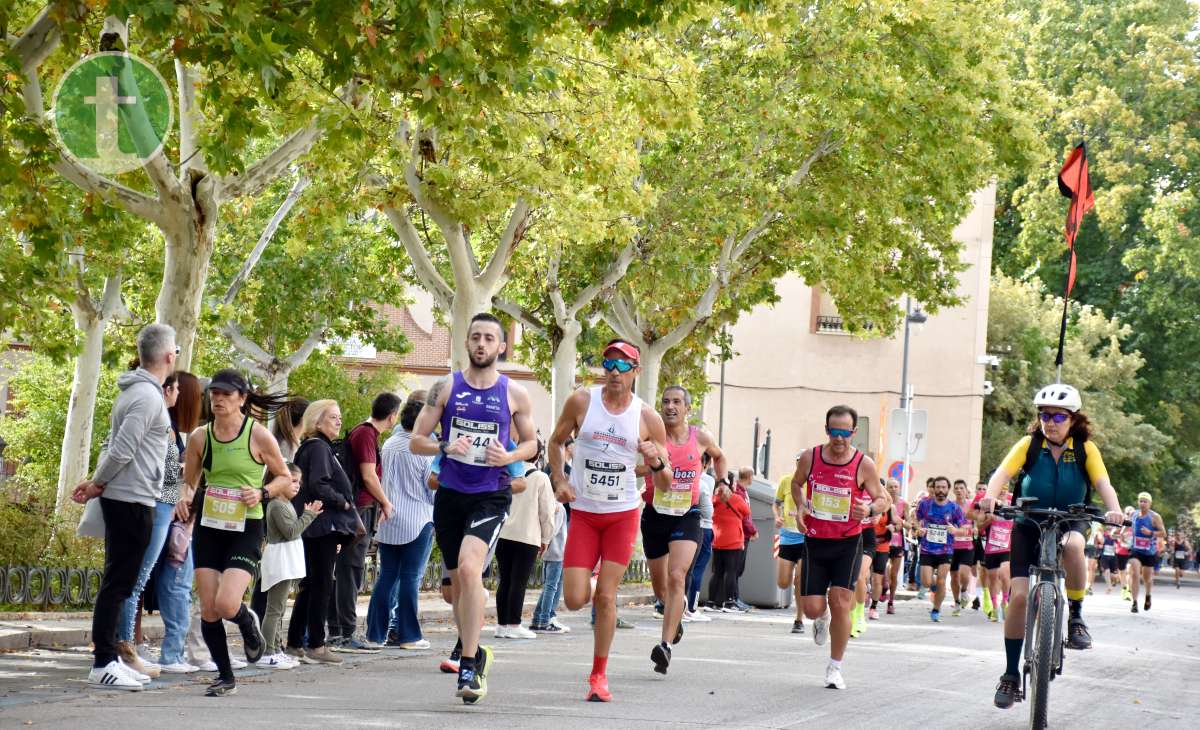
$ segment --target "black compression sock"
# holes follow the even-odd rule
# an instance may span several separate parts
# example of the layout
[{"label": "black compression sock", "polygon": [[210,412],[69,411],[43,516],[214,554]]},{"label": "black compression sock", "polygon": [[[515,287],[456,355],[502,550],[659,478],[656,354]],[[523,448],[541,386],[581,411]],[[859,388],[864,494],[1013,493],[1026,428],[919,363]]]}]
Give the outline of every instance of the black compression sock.
[{"label": "black compression sock", "polygon": [[225,628],[222,620],[218,619],[216,622],[201,621],[201,633],[212,659],[217,666],[220,679],[224,681],[233,681],[234,679],[228,647]]},{"label": "black compression sock", "polygon": [[253,625],[253,620],[245,603],[240,604],[238,612],[230,620],[236,624],[243,633],[248,633]]},{"label": "black compression sock", "polygon": [[1083,600],[1079,599],[1069,599],[1069,614],[1070,618],[1081,618]]},{"label": "black compression sock", "polygon": [[1019,666],[1022,651],[1023,639],[1014,639],[1004,638],[1006,658],[1006,674],[1020,677]]},{"label": "black compression sock", "polygon": [[878,600],[872,599],[870,607],[872,609],[877,609],[878,604]]}]

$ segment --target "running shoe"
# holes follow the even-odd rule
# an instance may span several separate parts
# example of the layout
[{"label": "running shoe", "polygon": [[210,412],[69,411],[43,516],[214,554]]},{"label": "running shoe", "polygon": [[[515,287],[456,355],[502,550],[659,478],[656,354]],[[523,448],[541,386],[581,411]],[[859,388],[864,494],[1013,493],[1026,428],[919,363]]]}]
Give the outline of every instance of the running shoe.
[{"label": "running shoe", "polygon": [[928,594],[926,589],[923,587],[918,590],[916,598],[918,601],[922,601],[926,599]]},{"label": "running shoe", "polygon": [[593,674],[589,676],[589,688],[587,697],[587,701],[592,702],[611,702],[612,696],[608,688],[607,676],[603,674]]},{"label": "running shoe", "polygon": [[545,625],[531,625],[530,630],[535,633],[558,634],[565,633],[562,628],[552,623]]},{"label": "running shoe", "polygon": [[632,629],[637,628],[635,624],[629,622],[618,616],[616,623],[616,629]]},{"label": "running shoe", "polygon": [[1014,703],[1023,699],[1020,687],[1020,677],[1009,674],[1004,674],[1000,679],[994,698],[994,702],[995,706],[1001,709],[1006,709],[1011,708]]},{"label": "running shoe", "polygon": [[199,671],[200,667],[184,662],[176,662],[162,665],[160,670],[164,673],[177,674],[182,674],[193,673]]},{"label": "running shoe", "polygon": [[799,619],[793,621],[791,633],[796,634],[804,634],[803,621]]},{"label": "running shoe", "polygon": [[867,616],[869,620],[878,620],[879,616],[878,612],[876,608],[869,608],[868,611]]},{"label": "running shoe", "polygon": [[841,690],[847,688],[839,668],[832,665],[827,666],[825,677],[825,687],[831,689],[837,689]]},{"label": "running shoe", "polygon": [[256,612],[247,607],[246,610],[248,618],[244,625],[238,625],[243,639],[243,646],[247,663],[256,663],[263,656],[266,646],[265,638],[262,632],[260,620]]},{"label": "running shoe", "polygon": [[660,620],[664,618],[664,605],[660,602],[655,602],[653,610],[653,617]]},{"label": "running shoe", "polygon": [[694,622],[711,622],[713,619],[701,611],[698,610],[691,613],[693,623]]},{"label": "running shoe", "polygon": [[653,648],[650,656],[654,665],[654,671],[661,674],[666,674],[671,660],[671,648],[664,643],[660,643]]},{"label": "running shoe", "polygon": [[226,681],[219,678],[207,687],[205,695],[211,697],[222,697],[236,694],[237,688],[234,681]]},{"label": "running shoe", "polygon": [[1138,606],[1136,602],[1132,603],[1130,612],[1135,614],[1140,612],[1139,611]]},{"label": "running shoe", "polygon": [[981,606],[981,601],[979,597],[975,597],[971,604],[972,610],[978,611]]},{"label": "running shoe", "polygon": [[454,659],[448,658],[442,660],[439,667],[441,672],[449,674],[458,674],[460,670],[460,662]]},{"label": "running shoe", "polygon": [[89,671],[88,682],[89,686],[96,688],[130,691],[139,691],[143,689],[143,684],[127,671],[126,667],[117,660],[113,660],[103,667],[94,667]]},{"label": "running shoe", "polygon": [[1068,622],[1068,639],[1065,645],[1069,648],[1080,650],[1090,649],[1092,646],[1092,640],[1086,624],[1081,617],[1071,617]]},{"label": "running shoe", "polygon": [[887,605],[886,613],[889,615],[894,615],[895,611],[894,602],[889,601]]},{"label": "running shoe", "polygon": [[952,610],[952,617],[961,617],[961,608],[957,603]]},{"label": "running shoe", "polygon": [[507,634],[507,638],[514,639],[537,639],[537,634],[520,625],[508,627]]},{"label": "running shoe", "polygon": [[815,644],[819,646],[825,645],[829,636],[829,631],[830,611],[828,606],[823,616],[815,620],[813,624],[813,639]]},{"label": "running shoe", "polygon": [[460,667],[457,695],[463,699],[464,704],[474,705],[487,696],[487,676],[493,656],[492,648],[485,646],[481,646],[477,655],[477,666],[473,668]]},{"label": "running shoe", "polygon": [[1131,591],[1127,588],[1122,587],[1122,599],[1128,601],[1132,599]]},{"label": "running shoe", "polygon": [[571,631],[570,627],[561,623],[557,621],[557,618],[552,618],[547,626],[551,627],[561,633],[568,633]]},{"label": "running shoe", "polygon": [[375,654],[380,652],[382,648],[379,644],[374,643],[358,637],[347,637],[335,644],[331,644],[330,647],[333,651],[344,653],[365,654]]},{"label": "running shoe", "polygon": [[940,622],[940,611],[935,609],[930,611],[930,620],[933,622]]},{"label": "running shoe", "polygon": [[1149,593],[1147,593],[1144,602],[1143,610],[1147,611],[1151,609],[1151,597]]},{"label": "running shoe", "polygon": [[512,638],[509,633],[509,627],[501,625],[496,625],[494,632],[494,638],[499,639],[508,638]]},{"label": "running shoe", "polygon": [[261,657],[259,664],[262,668],[278,670],[288,670],[292,669],[296,666],[288,655],[281,653],[272,654],[272,655]]}]

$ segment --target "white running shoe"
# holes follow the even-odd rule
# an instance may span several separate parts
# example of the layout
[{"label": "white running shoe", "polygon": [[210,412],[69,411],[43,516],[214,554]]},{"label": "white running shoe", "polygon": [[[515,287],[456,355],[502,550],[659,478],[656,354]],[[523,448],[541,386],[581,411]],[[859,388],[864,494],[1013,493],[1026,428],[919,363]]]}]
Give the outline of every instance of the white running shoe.
[{"label": "white running shoe", "polygon": [[536,639],[538,635],[520,624],[515,626],[508,627],[508,638],[517,639]]},{"label": "white running shoe", "polygon": [[282,653],[276,653],[262,658],[257,662],[257,666],[268,669],[283,670],[289,670],[295,667],[290,657]]},{"label": "white running shoe", "polygon": [[143,683],[133,676],[125,665],[121,664],[119,660],[113,660],[104,667],[94,667],[89,671],[88,682],[89,686],[102,689],[112,689],[130,691],[139,691],[143,689]]},{"label": "white running shoe", "polygon": [[210,659],[205,661],[201,662],[197,665],[198,671],[207,672],[215,672],[218,670],[217,666],[214,661]]},{"label": "white running shoe", "polygon": [[150,676],[139,671],[124,662],[121,658],[116,660],[125,673],[129,676],[137,680],[142,684],[148,684],[153,680]]},{"label": "white running shoe", "polygon": [[511,628],[503,625],[497,625],[493,636],[498,639],[507,638],[514,638],[511,634]]},{"label": "white running shoe", "polygon": [[240,669],[245,669],[248,665],[246,661],[237,657],[231,656],[231,668],[235,670]]},{"label": "white running shoe", "polygon": [[164,664],[160,666],[163,673],[176,674],[186,674],[200,671],[200,667],[184,662],[175,662],[177,663]]},{"label": "white running shoe", "polygon": [[407,642],[397,645],[397,648],[404,650],[427,650],[431,648],[431,643],[427,640],[421,639],[413,642]]},{"label": "white running shoe", "polygon": [[835,689],[845,689],[846,685],[839,668],[828,664],[825,675],[825,684],[826,688]]},{"label": "white running shoe", "polygon": [[571,631],[570,627],[561,623],[557,621],[557,618],[553,618],[550,620],[550,624],[557,627],[561,633],[568,633]]},{"label": "white running shoe", "polygon": [[691,623],[694,619],[693,614],[685,609],[681,619],[685,623]]},{"label": "white running shoe", "polygon": [[823,616],[813,621],[813,639],[815,644],[819,646],[826,645],[829,635],[830,610],[828,606]]},{"label": "white running shoe", "polygon": [[691,621],[696,622],[711,622],[712,618],[704,613],[704,612],[698,609],[697,611],[690,613]]}]

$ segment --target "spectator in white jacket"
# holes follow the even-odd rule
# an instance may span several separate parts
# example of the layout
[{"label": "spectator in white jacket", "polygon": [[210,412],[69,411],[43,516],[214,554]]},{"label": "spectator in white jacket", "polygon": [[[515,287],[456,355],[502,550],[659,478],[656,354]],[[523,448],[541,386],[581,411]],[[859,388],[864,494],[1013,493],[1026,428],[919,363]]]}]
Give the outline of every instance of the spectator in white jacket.
[{"label": "spectator in white jacket", "polygon": [[520,624],[526,590],[537,556],[544,551],[556,532],[555,516],[557,504],[548,476],[531,465],[526,465],[526,490],[513,495],[509,517],[501,530],[496,548],[496,555],[499,571],[499,581],[496,594],[497,616],[496,638],[536,638],[536,634]]}]

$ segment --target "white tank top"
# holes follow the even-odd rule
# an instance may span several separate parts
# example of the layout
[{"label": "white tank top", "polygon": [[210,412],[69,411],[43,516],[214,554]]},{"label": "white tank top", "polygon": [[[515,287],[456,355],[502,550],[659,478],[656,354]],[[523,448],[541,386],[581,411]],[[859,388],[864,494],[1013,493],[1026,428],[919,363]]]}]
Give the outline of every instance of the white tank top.
[{"label": "white tank top", "polygon": [[602,385],[589,389],[590,399],[588,409],[575,441],[575,450],[572,464],[571,481],[576,493],[576,501],[571,505],[572,509],[595,513],[610,513],[630,510],[638,507],[642,501],[634,471],[639,455],[638,449],[642,401],[635,394],[630,404],[622,414],[612,414],[604,406],[601,393]]}]

